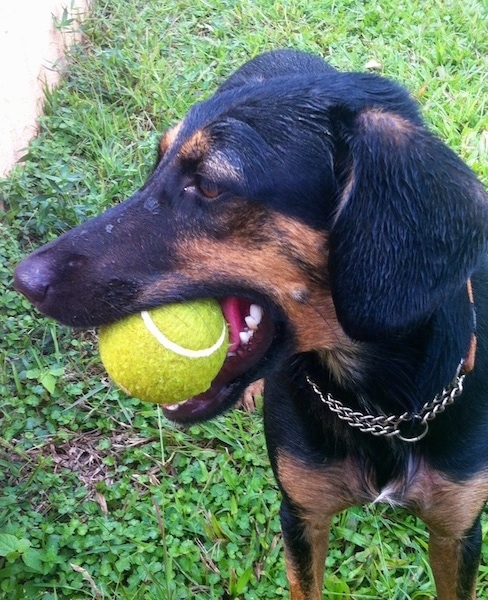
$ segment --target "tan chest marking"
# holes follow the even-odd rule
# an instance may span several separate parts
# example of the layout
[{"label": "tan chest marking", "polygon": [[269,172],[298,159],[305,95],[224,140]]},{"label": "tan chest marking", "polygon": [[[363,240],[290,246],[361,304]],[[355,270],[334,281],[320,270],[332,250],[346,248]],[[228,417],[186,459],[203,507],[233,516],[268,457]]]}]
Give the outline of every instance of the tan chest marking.
[{"label": "tan chest marking", "polygon": [[439,535],[458,538],[470,527],[475,517],[481,510],[488,496],[488,474],[483,472],[462,483],[452,482],[443,474],[430,468],[423,462],[409,465],[403,477],[393,480],[380,490],[376,488],[369,474],[361,470],[357,464],[349,458],[320,466],[309,466],[285,452],[280,452],[278,460],[278,473],[281,484],[292,501],[311,516],[326,518],[351,506],[372,503],[384,503],[405,508],[423,520],[434,531]]}]

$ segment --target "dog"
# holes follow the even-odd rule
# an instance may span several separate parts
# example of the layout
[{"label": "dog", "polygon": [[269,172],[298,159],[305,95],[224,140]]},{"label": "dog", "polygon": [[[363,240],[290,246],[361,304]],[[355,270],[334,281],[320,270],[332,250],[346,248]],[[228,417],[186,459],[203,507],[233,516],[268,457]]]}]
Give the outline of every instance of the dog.
[{"label": "dog", "polygon": [[255,57],[223,83],[212,98],[197,104],[160,140],[156,164],[145,185],[126,201],[70,231],[26,257],[15,270],[15,286],[44,314],[73,327],[92,327],[111,323],[129,314],[168,303],[210,297],[218,299],[228,323],[232,350],[208,392],[163,409],[170,420],[184,424],[209,419],[234,406],[248,385],[264,377],[264,424],[270,462],[282,495],[281,520],[291,599],[321,599],[331,516],[354,505],[382,502],[406,508],[425,522],[429,532],[429,552],[439,600],[474,600],[481,545],[480,517],[488,492],[488,196],[472,171],[425,126],[417,103],[403,87],[376,74],[338,72],[318,57],[292,50],[278,50]]}]

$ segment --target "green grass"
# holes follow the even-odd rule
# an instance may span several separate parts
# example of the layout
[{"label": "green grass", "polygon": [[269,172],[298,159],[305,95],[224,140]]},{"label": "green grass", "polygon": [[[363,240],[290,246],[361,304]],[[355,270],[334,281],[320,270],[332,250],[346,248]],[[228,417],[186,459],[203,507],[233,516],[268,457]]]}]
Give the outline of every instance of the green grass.
[{"label": "green grass", "polygon": [[[267,461],[260,416],[236,411],[214,422],[182,432],[165,421],[156,408],[125,397],[110,386],[97,360],[93,332],[74,332],[43,318],[12,290],[12,270],[23,254],[130,194],[143,181],[153,162],[158,134],[183,116],[191,104],[210,95],[220,81],[248,58],[265,49],[288,46],[317,52],[341,69],[363,70],[370,59],[379,62],[383,74],[403,82],[420,101],[431,127],[488,183],[488,10],[483,0],[391,0],[363,2],[350,0],[271,1],[99,0],[85,25],[83,42],[72,51],[62,85],[47,96],[45,116],[40,121],[40,136],[30,145],[23,164],[0,184],[0,201],[5,213],[0,222],[0,308],[3,333],[0,348],[0,599],[103,599],[109,600],[260,599],[287,597],[278,515],[279,498]],[[435,595],[426,559],[426,536],[420,523],[402,513],[378,508],[349,511],[335,519],[325,585],[331,599],[425,600]],[[487,549],[480,575],[479,598],[488,596]]]}]

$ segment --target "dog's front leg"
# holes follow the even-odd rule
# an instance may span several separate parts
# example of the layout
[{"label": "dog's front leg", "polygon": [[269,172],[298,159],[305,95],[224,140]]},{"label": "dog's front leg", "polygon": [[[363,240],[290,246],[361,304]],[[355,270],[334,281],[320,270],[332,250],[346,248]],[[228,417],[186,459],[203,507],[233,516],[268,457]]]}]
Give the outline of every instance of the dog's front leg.
[{"label": "dog's front leg", "polygon": [[417,504],[415,512],[426,524],[430,532],[429,547],[429,555],[436,586],[438,600],[475,600],[476,595],[475,589],[482,542],[480,519],[488,492],[488,479],[485,472],[475,475],[471,478],[456,482],[448,479],[446,475],[433,469],[425,469],[423,478],[419,478],[418,483]]},{"label": "dog's front leg", "polygon": [[446,537],[438,534],[434,530],[430,530],[429,547],[429,553],[431,566],[434,576],[438,596],[438,600],[476,600],[476,594],[475,589],[481,549],[481,527],[479,516],[468,532],[462,538]]},{"label": "dog's front leg", "polygon": [[276,472],[283,495],[280,515],[284,542],[287,574],[289,580],[292,600],[320,600],[322,595],[325,561],[328,549],[330,524],[332,516],[355,504],[347,480],[347,466],[342,461],[328,467],[324,466],[308,465],[299,459],[281,451],[277,464]]},{"label": "dog's front leg", "polygon": [[322,595],[325,561],[327,553],[331,518],[320,518],[308,514],[298,507],[293,505],[289,500],[285,499],[282,503],[280,514],[285,550],[286,569],[290,587],[290,594],[291,600],[320,600]]},{"label": "dog's front leg", "polygon": [[321,448],[324,433],[322,423],[311,416],[293,376],[287,386],[286,374],[280,374],[278,378],[266,378],[264,405],[264,419],[266,439],[272,467],[283,497],[280,515],[285,549],[286,565],[292,600],[321,600],[322,596],[325,563],[328,547],[330,523],[333,516],[363,501],[360,491],[361,471],[348,456],[335,457],[333,436],[328,437]]}]

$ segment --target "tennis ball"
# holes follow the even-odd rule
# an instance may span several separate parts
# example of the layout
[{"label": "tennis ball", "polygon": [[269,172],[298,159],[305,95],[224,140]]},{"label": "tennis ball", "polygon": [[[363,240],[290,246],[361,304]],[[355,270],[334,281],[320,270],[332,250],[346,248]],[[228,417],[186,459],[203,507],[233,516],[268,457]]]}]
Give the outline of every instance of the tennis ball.
[{"label": "tennis ball", "polygon": [[163,404],[177,403],[207,391],[223,364],[229,347],[227,326],[218,301],[208,299],[169,305],[132,315],[110,325],[102,326],[99,332],[99,348],[101,359],[109,375],[117,385],[133,396],[145,401]]}]

